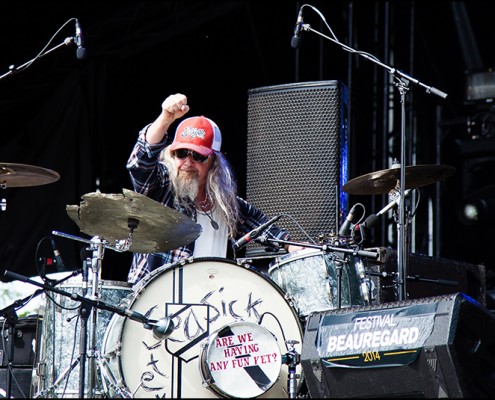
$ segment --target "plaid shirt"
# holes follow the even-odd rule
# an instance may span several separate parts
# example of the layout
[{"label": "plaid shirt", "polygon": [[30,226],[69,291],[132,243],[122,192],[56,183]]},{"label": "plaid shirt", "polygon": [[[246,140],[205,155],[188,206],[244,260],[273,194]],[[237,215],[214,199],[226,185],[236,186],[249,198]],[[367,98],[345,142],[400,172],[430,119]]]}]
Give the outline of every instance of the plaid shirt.
[{"label": "plaid shirt", "polygon": [[[149,125],[140,131],[138,139],[128,160],[127,167],[135,191],[165,205],[176,209],[196,221],[196,211],[190,212],[174,203],[174,197],[170,187],[170,181],[165,164],[159,161],[159,155],[166,145],[167,135],[160,144],[150,144],[145,141],[145,134]],[[162,266],[171,264],[192,256],[194,251],[194,242],[185,246],[165,252],[155,253],[134,253],[132,262],[128,277],[130,283],[135,284],[153,271]],[[234,258],[234,253],[232,247],[233,242],[267,221],[267,217],[258,209],[241,198],[237,197],[240,214],[240,222],[237,228],[237,238],[229,238],[230,245],[227,249],[228,258]],[[289,239],[288,232],[273,225],[267,233],[273,238],[285,240]]]}]

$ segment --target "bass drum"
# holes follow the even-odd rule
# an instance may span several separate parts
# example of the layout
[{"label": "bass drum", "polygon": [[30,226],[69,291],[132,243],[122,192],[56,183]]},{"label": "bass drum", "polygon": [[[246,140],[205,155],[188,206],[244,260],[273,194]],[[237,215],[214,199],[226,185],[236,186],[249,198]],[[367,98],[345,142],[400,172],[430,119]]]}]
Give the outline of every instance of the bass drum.
[{"label": "bass drum", "polygon": [[[286,300],[282,291],[271,280],[247,265],[240,265],[232,261],[221,258],[191,258],[179,265],[165,266],[156,270],[136,285],[133,293],[122,302],[123,306],[154,320],[169,316],[175,328],[165,341],[155,337],[152,331],[139,322],[120,315],[114,315],[104,336],[102,347],[104,367],[101,371],[106,393],[109,397],[166,398],[208,398],[223,397],[242,398],[249,392],[251,397],[270,398],[288,398],[288,366],[283,364],[283,355],[291,349],[286,341],[297,341],[293,349],[301,355],[303,337],[302,328],[296,312]],[[296,373],[301,377],[298,381],[298,392],[303,382],[301,364],[296,366]],[[235,379],[235,385],[225,385],[229,379]],[[263,374],[262,384],[257,378]],[[253,390],[253,380],[258,389]]]}]

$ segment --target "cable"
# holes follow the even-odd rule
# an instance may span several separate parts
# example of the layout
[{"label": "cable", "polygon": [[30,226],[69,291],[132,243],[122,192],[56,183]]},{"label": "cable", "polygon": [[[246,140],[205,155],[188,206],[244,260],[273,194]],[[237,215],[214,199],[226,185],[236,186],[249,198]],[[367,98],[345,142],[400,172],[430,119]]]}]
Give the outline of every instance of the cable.
[{"label": "cable", "polygon": [[43,48],[30,62],[25,65],[20,67],[20,68],[15,70],[15,72],[20,72],[25,70],[29,67],[37,60],[43,56],[45,51],[54,39],[58,34],[66,25],[72,21],[76,21],[76,18],[71,18],[65,22],[55,33],[49,40],[45,46]]},{"label": "cable", "polygon": [[[340,43],[336,36],[327,22],[325,18],[321,12],[316,8],[313,6],[308,4],[304,4],[301,8],[301,9],[306,6],[311,8],[318,14],[325,24],[330,32],[333,38],[336,42]],[[352,53],[364,55],[377,61],[381,63],[381,62],[378,58],[371,54],[366,52],[352,49],[344,45],[345,46],[341,46],[343,50],[347,51],[350,53]]]},{"label": "cable", "polygon": [[279,214],[279,215],[288,217],[289,218],[295,223],[300,230],[308,239],[310,241],[314,244],[316,245],[317,244],[315,240],[310,237],[310,236],[304,229],[296,220],[296,219],[289,214],[283,213]]}]

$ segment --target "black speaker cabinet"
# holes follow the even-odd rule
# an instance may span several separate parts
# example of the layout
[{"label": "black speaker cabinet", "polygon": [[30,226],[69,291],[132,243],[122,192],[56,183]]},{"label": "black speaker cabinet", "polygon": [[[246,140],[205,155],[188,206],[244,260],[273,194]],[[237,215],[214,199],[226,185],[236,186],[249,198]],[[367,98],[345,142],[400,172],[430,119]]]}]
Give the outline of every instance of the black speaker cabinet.
[{"label": "black speaker cabinet", "polygon": [[[407,300],[463,292],[486,306],[486,266],[438,257],[432,257],[412,252],[409,257],[406,285]],[[379,255],[378,259],[369,261],[370,272],[391,273],[397,272],[397,251],[389,247],[367,249],[371,251],[377,251]],[[374,279],[379,292],[378,298],[382,301],[398,301],[396,290],[393,286],[394,280],[389,277],[385,278],[375,275]]]},{"label": "black speaker cabinet", "polygon": [[367,307],[357,307],[313,313],[308,319],[302,346],[301,361],[310,396],[316,398],[410,397],[427,398],[452,397],[492,397],[495,389],[495,317],[483,306],[465,294],[457,293],[452,295],[440,296]]},{"label": "black speaker cabinet", "polygon": [[[13,367],[12,370],[11,382],[10,391],[10,398],[32,398],[30,391],[31,389],[32,372],[33,372],[32,368],[27,368]],[[9,377],[8,368],[0,368],[0,398],[5,398],[8,396],[7,389],[8,389],[7,380]]]},{"label": "black speaker cabinet", "polygon": [[[34,350],[36,342],[38,324],[40,323],[37,315],[35,316],[22,317],[15,323],[14,342],[14,352],[12,364],[13,366],[32,367],[34,362]],[[10,325],[4,318],[0,318],[0,327],[3,340],[0,340],[0,366],[5,367],[8,365],[9,359],[7,351],[9,350],[9,331]]]},{"label": "black speaker cabinet", "polygon": [[[337,231],[337,226],[347,211],[348,197],[340,188],[348,179],[348,91],[345,85],[338,81],[315,81],[263,87],[248,90],[247,171],[246,198],[254,205],[260,208],[270,217],[282,214],[291,215],[282,219],[278,223],[289,230],[294,240],[308,240],[306,233],[316,240],[320,234],[326,234]],[[248,246],[246,254],[251,252],[254,241]]]}]

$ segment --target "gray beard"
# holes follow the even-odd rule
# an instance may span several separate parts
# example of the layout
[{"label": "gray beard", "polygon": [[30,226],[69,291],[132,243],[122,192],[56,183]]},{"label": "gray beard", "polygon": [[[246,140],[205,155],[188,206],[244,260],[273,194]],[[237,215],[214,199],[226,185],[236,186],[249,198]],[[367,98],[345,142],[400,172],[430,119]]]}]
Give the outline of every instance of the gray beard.
[{"label": "gray beard", "polygon": [[173,183],[175,188],[176,197],[180,200],[184,200],[194,202],[197,196],[199,189],[199,183],[196,175],[192,176],[190,174],[186,174],[180,171],[175,178]]}]

